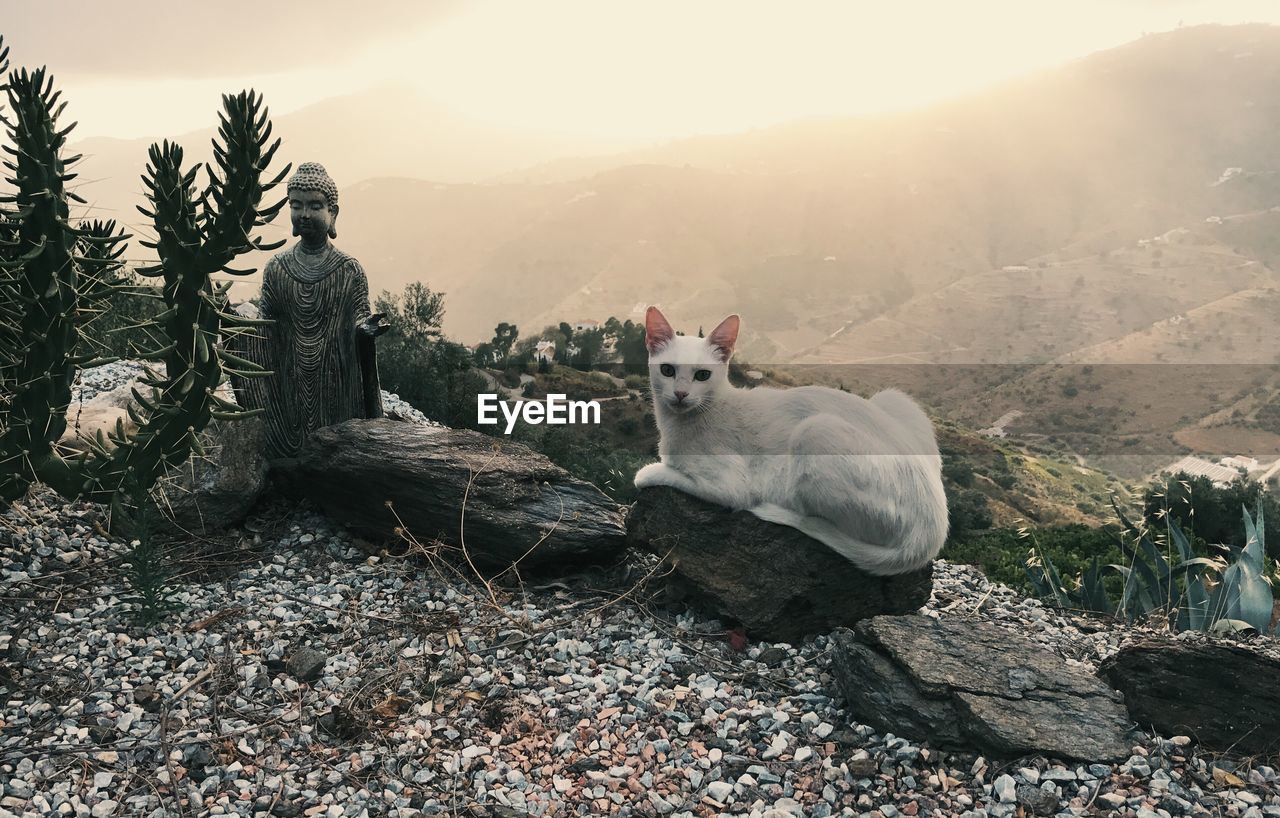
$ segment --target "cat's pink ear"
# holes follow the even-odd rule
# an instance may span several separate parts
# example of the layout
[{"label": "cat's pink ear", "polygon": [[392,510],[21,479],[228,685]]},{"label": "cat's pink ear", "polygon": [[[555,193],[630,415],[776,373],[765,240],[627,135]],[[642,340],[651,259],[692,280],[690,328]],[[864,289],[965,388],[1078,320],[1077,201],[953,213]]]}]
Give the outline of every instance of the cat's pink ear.
[{"label": "cat's pink ear", "polygon": [[706,338],[707,342],[717,350],[724,361],[728,361],[734,350],[740,327],[739,315],[733,314],[724,319]]},{"label": "cat's pink ear", "polygon": [[646,332],[645,341],[648,352],[653,353],[670,341],[675,334],[671,326],[657,307],[651,305],[646,312],[645,327]]}]

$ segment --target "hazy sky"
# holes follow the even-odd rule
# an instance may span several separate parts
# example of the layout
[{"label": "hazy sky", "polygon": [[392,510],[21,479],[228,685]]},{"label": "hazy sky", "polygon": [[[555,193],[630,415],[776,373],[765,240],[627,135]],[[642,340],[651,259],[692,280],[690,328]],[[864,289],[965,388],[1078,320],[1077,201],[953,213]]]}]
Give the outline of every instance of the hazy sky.
[{"label": "hazy sky", "polygon": [[807,116],[856,114],[919,106],[1135,39],[1143,33],[1207,22],[1280,22],[1280,3],[1275,0],[878,0],[642,0],[636,3],[607,0],[311,0],[224,0],[201,9],[175,0],[90,3],[80,0],[0,0],[0,30],[12,48],[14,64],[50,64],[71,103],[69,114],[81,122],[77,136],[170,137],[205,125],[222,92],[253,86],[264,92],[276,116],[336,94],[394,82],[407,84],[444,107],[477,119],[527,128],[649,140],[699,133],[737,131]]}]

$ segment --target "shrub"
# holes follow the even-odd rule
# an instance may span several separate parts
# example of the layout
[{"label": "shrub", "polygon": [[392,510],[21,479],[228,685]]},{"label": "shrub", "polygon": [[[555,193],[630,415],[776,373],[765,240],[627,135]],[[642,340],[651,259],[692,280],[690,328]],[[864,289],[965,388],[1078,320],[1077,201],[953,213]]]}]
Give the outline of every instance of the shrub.
[{"label": "shrub", "polygon": [[607,495],[619,503],[630,503],[636,499],[637,493],[633,483],[635,473],[644,464],[652,461],[653,456],[612,445],[607,441],[583,436],[576,428],[564,426],[528,426],[521,424],[516,427],[513,438],[539,452],[574,476],[595,484]]},{"label": "shrub", "polygon": [[949,523],[949,540],[959,539],[976,530],[990,529],[993,519],[984,494],[974,490],[955,490],[946,485]]},{"label": "shrub", "polygon": [[1246,532],[1240,525],[1240,509],[1259,505],[1264,513],[1266,529],[1264,533],[1271,558],[1280,559],[1280,501],[1273,495],[1266,493],[1258,482],[1239,478],[1226,487],[1216,486],[1205,476],[1192,477],[1183,471],[1166,478],[1154,481],[1145,491],[1143,497],[1143,516],[1151,528],[1163,528],[1166,510],[1189,534],[1193,541],[1214,544],[1223,544],[1239,548],[1245,545]]},{"label": "shrub", "polygon": [[992,580],[1029,593],[1035,590],[1027,575],[1025,566],[1028,552],[1035,544],[1069,575],[1084,572],[1095,556],[1106,562],[1120,562],[1125,558],[1114,540],[1114,534],[1103,528],[1091,528],[1081,523],[1036,529],[1033,535],[1025,530],[1003,528],[969,534],[949,540],[941,555],[946,560],[978,566]]},{"label": "shrub", "polygon": [[520,378],[522,372],[519,368],[513,367],[507,367],[502,372],[498,380],[504,386],[511,388],[516,388],[521,385]]},{"label": "shrub", "polygon": [[950,460],[943,465],[943,475],[945,479],[949,480],[959,486],[966,487],[972,486],[974,481],[974,471],[971,465],[964,461],[954,460]]},{"label": "shrub", "polygon": [[[391,328],[379,342],[378,364],[382,388],[398,395],[431,419],[449,426],[476,429],[476,394],[489,391],[486,381],[473,369],[473,358],[466,347],[445,339],[439,329],[444,310],[443,295],[432,291],[422,283],[412,282],[399,296],[385,291],[376,299],[375,311],[387,314]],[[485,426],[480,429],[491,431],[496,427]]]}]

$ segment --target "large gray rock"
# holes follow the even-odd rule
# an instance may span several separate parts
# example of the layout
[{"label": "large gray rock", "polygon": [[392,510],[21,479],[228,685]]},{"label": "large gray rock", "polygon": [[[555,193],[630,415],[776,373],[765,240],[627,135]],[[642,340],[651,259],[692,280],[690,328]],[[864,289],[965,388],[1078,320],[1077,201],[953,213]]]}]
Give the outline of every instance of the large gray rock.
[{"label": "large gray rock", "polygon": [[672,569],[665,580],[671,589],[705,611],[740,623],[754,638],[795,643],[806,636],[827,632],[879,614],[915,612],[929,600],[932,584],[932,567],[897,576],[883,577],[867,574],[823,544],[790,527],[766,522],[745,511],[734,512],[664,486],[642,490],[628,517],[628,541],[667,559]]},{"label": "large gray rock", "polygon": [[313,432],[297,458],[272,462],[273,472],[291,493],[310,498],[326,513],[370,538],[398,540],[401,526],[422,544],[438,540],[454,546],[465,545],[472,560],[490,567],[506,567],[517,561],[522,568],[570,568],[619,555],[625,546],[624,509],[607,498],[596,486],[575,478],[528,447],[470,431],[380,419],[354,419]]},{"label": "large gray rock", "polygon": [[67,427],[57,445],[66,452],[80,452],[92,450],[92,443],[101,437],[101,443],[109,450],[115,447],[110,437],[122,429],[127,437],[137,429],[128,412],[128,407],[136,404],[131,390],[136,386],[146,395],[147,388],[138,385],[136,381],[131,381],[108,391],[101,392],[82,402],[73,401],[67,411]]},{"label": "large gray rock", "polygon": [[262,422],[258,417],[232,421],[214,421],[202,434],[204,454],[193,454],[188,462],[173,470],[159,485],[156,496],[161,515],[169,528],[182,532],[203,535],[238,524],[249,514],[266,487],[268,464],[261,451]]},{"label": "large gray rock", "polygon": [[1102,664],[1099,674],[1122,692],[1132,717],[1140,724],[1149,725],[1165,735],[1189,735],[1210,749],[1260,755],[1280,750],[1280,658],[1243,645],[1217,643],[1206,640],[1191,641],[1153,636],[1124,648]]},{"label": "large gray rock", "polygon": [[952,620],[938,621],[922,616],[882,616],[860,623],[854,631],[844,629],[834,632],[833,664],[836,680],[853,719],[896,734],[931,741],[939,747],[980,751],[993,756],[1009,758],[1033,753],[1090,761],[1113,761],[1128,757],[1131,723],[1120,695],[1092,674],[1050,654],[1034,642],[985,622]]}]

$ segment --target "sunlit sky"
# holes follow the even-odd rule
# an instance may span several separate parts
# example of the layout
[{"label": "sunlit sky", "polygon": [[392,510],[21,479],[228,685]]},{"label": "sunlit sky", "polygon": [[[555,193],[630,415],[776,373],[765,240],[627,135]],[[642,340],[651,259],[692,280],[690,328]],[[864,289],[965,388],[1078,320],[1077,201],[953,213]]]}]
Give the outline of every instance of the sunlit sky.
[{"label": "sunlit sky", "polygon": [[398,82],[457,114],[500,125],[603,137],[651,140],[701,133],[738,131],[804,117],[871,113],[912,107],[954,96],[1135,39],[1141,34],[1201,23],[1280,22],[1280,2],[1265,0],[814,0],[759,2],[752,0],[470,0],[387,0],[298,2],[229,0],[199,9],[186,2],[142,0],[111,4],[63,0],[0,0],[0,31],[7,36],[15,65],[50,64],[71,102],[79,136],[156,137],[180,134],[204,125],[221,92],[251,86],[265,92],[276,115],[329,97]]}]

